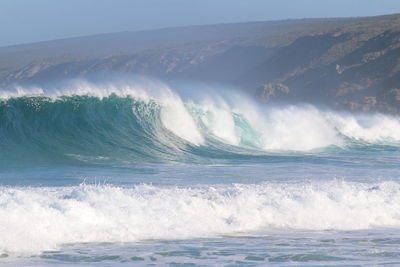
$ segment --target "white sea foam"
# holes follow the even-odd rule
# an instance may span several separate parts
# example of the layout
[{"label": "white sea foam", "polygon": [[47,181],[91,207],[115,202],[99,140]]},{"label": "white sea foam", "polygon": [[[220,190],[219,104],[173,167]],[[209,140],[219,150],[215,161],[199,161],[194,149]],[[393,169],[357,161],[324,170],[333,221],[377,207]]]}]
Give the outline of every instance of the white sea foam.
[{"label": "white sea foam", "polygon": [[380,114],[354,116],[349,114],[331,113],[326,114],[327,120],[342,134],[350,138],[358,140],[372,143],[389,141],[396,142],[400,141],[400,119],[386,115]]},{"label": "white sea foam", "polygon": [[183,103],[179,97],[175,95],[172,95],[167,98],[163,98],[162,103],[163,103],[161,111],[161,120],[163,124],[166,128],[172,132],[177,136],[195,145],[200,145],[204,144],[204,140],[192,117],[188,112]]},{"label": "white sea foam", "polygon": [[[232,109],[223,99],[215,96],[213,100],[206,97],[197,106],[197,110],[200,110],[200,114],[193,113],[194,116],[198,115],[201,122],[206,128],[210,134],[218,138],[224,142],[229,144],[238,146],[240,143],[240,135],[237,131],[233,116],[234,111]],[[194,105],[190,105],[193,107]]]},{"label": "white sea foam", "polygon": [[180,239],[200,237],[212,237],[239,232],[249,232],[276,229],[306,229],[310,230],[345,229],[366,229],[376,227],[400,227],[400,184],[392,182],[384,182],[377,184],[350,183],[341,181],[317,182],[269,183],[256,185],[247,185],[241,184],[209,187],[177,188],[158,187],[145,185],[128,188],[108,186],[86,186],[51,188],[0,188],[0,251],[8,253],[29,254],[54,249],[65,243],[90,242],[134,242],[147,239]]},{"label": "white sea foam", "polygon": [[339,137],[333,125],[329,124],[322,112],[311,106],[291,106],[287,107],[284,107],[269,109],[264,119],[258,119],[258,129],[262,136],[264,144],[264,148],[268,150],[291,150],[304,151],[331,146],[342,146],[343,142]]}]

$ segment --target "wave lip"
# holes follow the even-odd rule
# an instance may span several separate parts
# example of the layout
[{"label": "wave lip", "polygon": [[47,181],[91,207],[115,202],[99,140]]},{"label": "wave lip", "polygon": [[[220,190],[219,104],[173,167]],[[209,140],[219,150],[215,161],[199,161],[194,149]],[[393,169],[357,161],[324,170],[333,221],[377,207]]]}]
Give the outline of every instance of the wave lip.
[{"label": "wave lip", "polygon": [[213,237],[240,232],[266,231],[275,229],[338,230],[352,230],[388,227],[400,228],[400,184],[392,182],[369,184],[331,181],[327,182],[315,182],[271,183],[247,185],[240,184],[208,187],[161,187],[142,185],[131,188],[126,188],[111,186],[94,186],[84,185],[72,187],[46,188],[1,188],[0,211],[0,250],[6,253],[29,254],[54,249],[63,244],[86,242],[133,242],[149,239],[181,239],[201,237]]}]

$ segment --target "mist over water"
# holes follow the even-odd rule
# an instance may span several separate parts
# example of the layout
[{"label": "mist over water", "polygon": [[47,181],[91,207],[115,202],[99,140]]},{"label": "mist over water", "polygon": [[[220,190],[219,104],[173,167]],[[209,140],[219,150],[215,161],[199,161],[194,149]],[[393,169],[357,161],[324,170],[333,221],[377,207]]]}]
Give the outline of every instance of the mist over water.
[{"label": "mist over water", "polygon": [[[0,250],[6,262],[18,265],[31,264],[24,259],[31,257],[42,265],[67,262],[84,265],[92,261],[112,262],[121,265],[138,260],[167,264],[171,255],[180,261],[210,264],[209,257],[222,264],[240,261],[266,260],[270,261],[295,262],[303,260],[344,263],[363,260],[351,254],[354,244],[342,240],[356,240],[362,231],[376,231],[394,245],[398,240],[394,234],[400,228],[400,183],[399,178],[400,118],[382,114],[359,115],[319,108],[308,104],[278,105],[261,105],[239,92],[216,86],[203,87],[188,83],[177,86],[143,78],[131,81],[123,80],[97,81],[79,80],[43,87],[18,87],[1,91],[0,110]],[[305,232],[322,240],[329,234],[334,243],[346,242],[341,253],[336,251],[334,256],[323,250],[324,244],[314,253],[303,255],[302,247],[290,247],[294,237]],[[227,257],[224,249],[233,239],[239,243],[253,244],[254,248],[245,255],[235,252]],[[208,242],[220,242],[223,246],[209,245],[209,251],[195,250],[190,246],[199,239]],[[179,246],[175,251],[156,251],[172,240]],[[287,245],[286,258],[279,258],[285,249],[271,247],[283,243]],[[356,243],[365,254],[371,253],[369,245]],[[257,253],[266,247],[280,253],[263,254]],[[313,246],[315,239],[305,240],[304,246]],[[341,239],[347,233],[350,239]],[[143,255],[143,246],[149,246]],[[233,255],[243,255],[238,260]]]}]

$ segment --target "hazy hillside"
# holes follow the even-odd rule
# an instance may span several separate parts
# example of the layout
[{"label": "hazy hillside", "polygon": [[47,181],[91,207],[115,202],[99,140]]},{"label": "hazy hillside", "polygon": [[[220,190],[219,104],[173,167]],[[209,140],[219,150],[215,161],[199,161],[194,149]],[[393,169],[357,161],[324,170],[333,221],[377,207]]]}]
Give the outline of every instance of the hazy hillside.
[{"label": "hazy hillside", "polygon": [[233,84],[242,88],[265,102],[274,99],[278,101],[300,101],[325,104],[334,107],[363,111],[376,110],[393,113],[400,113],[400,14],[379,17],[334,19],[312,19],[197,26],[137,32],[127,32],[75,38],[0,48],[0,84],[5,87],[13,83],[39,84],[54,80],[72,77],[79,77],[100,72],[117,72],[147,74],[165,79],[190,79],[223,82]]}]

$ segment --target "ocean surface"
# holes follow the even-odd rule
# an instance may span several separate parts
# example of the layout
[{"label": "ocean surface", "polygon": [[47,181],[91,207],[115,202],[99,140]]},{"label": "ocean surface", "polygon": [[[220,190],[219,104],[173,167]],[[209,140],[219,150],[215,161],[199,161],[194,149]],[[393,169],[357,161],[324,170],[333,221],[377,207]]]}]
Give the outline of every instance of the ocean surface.
[{"label": "ocean surface", "polygon": [[246,266],[265,265],[288,266],[353,266],[400,265],[400,117],[379,114],[350,114],[305,104],[287,105],[259,105],[240,93],[211,86],[182,84],[167,85],[160,81],[143,80],[127,82],[116,81],[98,82],[78,80],[44,87],[17,87],[0,91],[0,266],[77,266],[192,265]]}]

